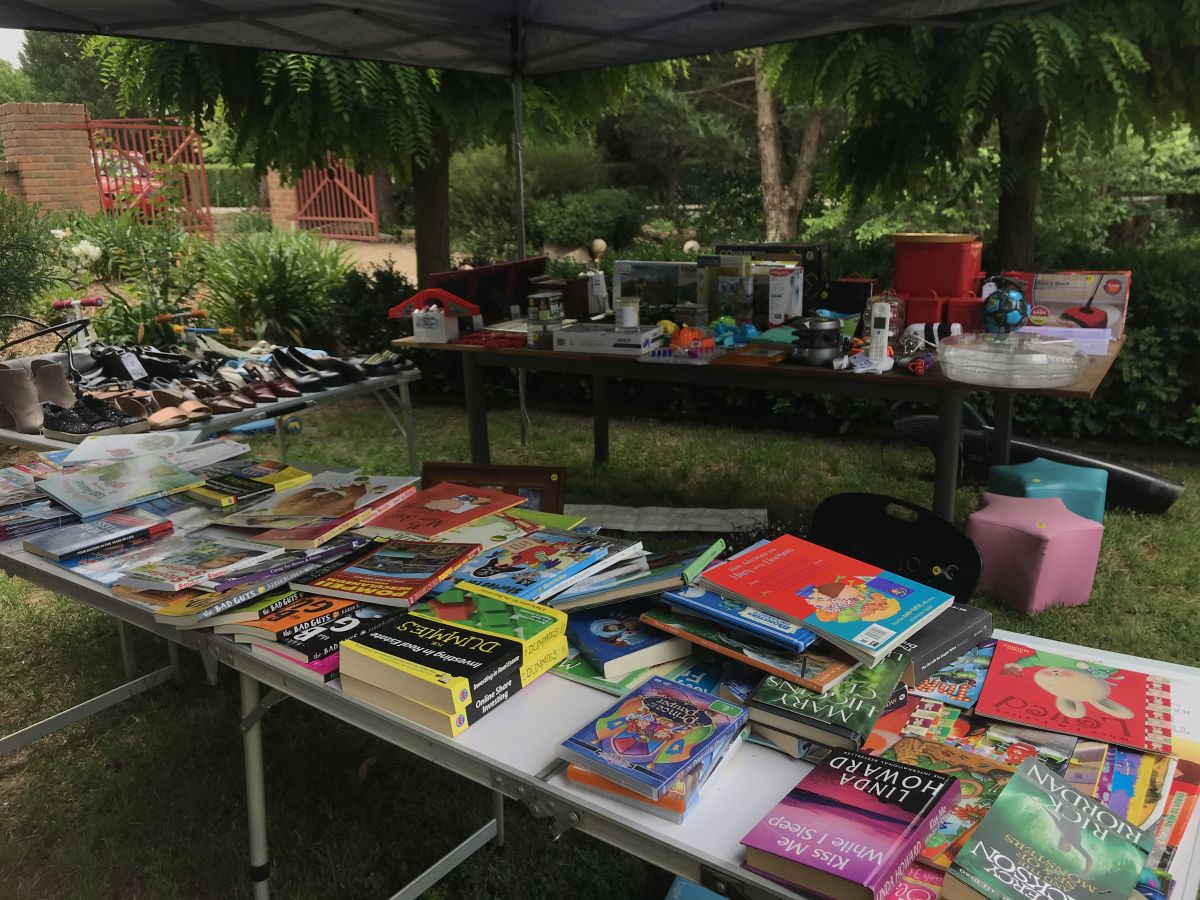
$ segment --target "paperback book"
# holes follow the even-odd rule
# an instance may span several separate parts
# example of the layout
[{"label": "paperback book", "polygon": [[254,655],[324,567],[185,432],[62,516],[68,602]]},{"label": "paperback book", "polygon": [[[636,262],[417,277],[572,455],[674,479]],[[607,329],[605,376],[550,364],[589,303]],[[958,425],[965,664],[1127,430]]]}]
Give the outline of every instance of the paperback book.
[{"label": "paperback book", "polygon": [[678,780],[703,769],[711,755],[719,751],[745,723],[745,709],[708,694],[656,677],[634,690],[562,743],[558,750],[559,756],[652,800],[657,800]]},{"label": "paperback book", "polygon": [[1034,759],[1024,761],[950,864],[942,891],[946,900],[1018,900],[1032,896],[1077,900],[1096,897],[1127,898],[1132,893],[1154,844],[1152,835],[1138,829],[1091,798],[1080,794]]},{"label": "paperback book", "polygon": [[118,576],[116,583],[136,589],[181,590],[203,584],[207,580],[247,567],[263,560],[278,556],[282,550],[249,542],[234,541],[223,538],[196,536],[182,539],[180,545],[171,552],[170,556],[132,566]]},{"label": "paperback book", "polygon": [[102,435],[85,437],[76,447],[68,451],[62,459],[63,466],[78,466],[86,463],[101,462],[111,462],[143,456],[159,456],[168,452],[181,450],[194,444],[200,436],[199,431],[179,431],[175,430],[136,435]]},{"label": "paperback book", "polygon": [[[278,654],[303,663],[316,662],[338,653],[342,642],[347,641],[384,622],[401,614],[394,608],[362,604],[346,610],[338,617],[319,624],[315,624],[263,644]],[[251,645],[260,643],[251,636]]]},{"label": "paperback book", "polygon": [[32,474],[22,471],[17,467],[8,467],[0,470],[0,513],[16,509],[45,500],[45,495],[37,486],[38,479]]},{"label": "paperback book", "polygon": [[373,523],[374,528],[388,529],[402,536],[420,540],[428,540],[442,533],[525,503],[525,499],[520,496],[482,487],[470,487],[442,481],[433,487],[420,491]]},{"label": "paperback book", "polygon": [[135,508],[127,511],[112,513],[91,521],[59,528],[47,534],[40,534],[23,542],[24,551],[56,562],[90,553],[152,540],[169,535],[173,532],[173,522],[141,509]]},{"label": "paperback book", "polygon": [[215,474],[205,473],[208,477],[202,486],[188,490],[188,496],[208,505],[223,508],[261,498],[308,483],[313,479],[311,473],[278,461],[264,460],[220,467],[226,471]]},{"label": "paperback book", "polygon": [[883,712],[898,683],[904,663],[903,658],[894,656],[886,659],[874,668],[860,667],[823,695],[774,676],[768,676],[754,693],[749,704],[751,720],[833,748],[858,750]]},{"label": "paperback book", "polygon": [[281,653],[273,646],[255,643],[250,645],[253,653],[275,661],[286,667],[289,674],[307,681],[319,684],[325,684],[338,678],[339,672],[339,654],[335,651],[331,655],[315,661],[299,661]]},{"label": "paperback book", "polygon": [[330,570],[341,564],[345,557],[364,549],[369,543],[367,539],[355,536],[344,535],[320,547],[302,550],[284,550],[231,572],[207,578],[202,586],[214,591],[223,592],[231,589],[251,585],[283,574],[294,580]]},{"label": "paperback book", "polygon": [[47,478],[37,483],[45,494],[84,519],[89,519],[120,509],[198,486],[203,481],[192,473],[152,456],[141,456],[88,468],[76,473]]},{"label": "paperback book", "polygon": [[[499,513],[486,516],[478,521],[451,529],[436,536],[430,540],[440,543],[453,543],[478,544],[483,551],[505,544],[516,538],[537,530],[537,525],[506,513]],[[359,529],[359,533],[369,536],[391,538],[395,537],[395,532],[391,529],[369,525]]]},{"label": "paperback book", "polygon": [[[369,523],[411,495],[415,490],[411,483],[412,479],[386,479],[391,485],[367,485],[373,494],[379,487],[379,494],[368,502],[363,503],[336,517],[318,519],[307,524],[298,524],[287,527],[273,527],[257,536],[256,540],[288,549],[318,548],[349,530]],[[383,479],[372,478],[367,481],[377,482]]]},{"label": "paperback book", "polygon": [[990,640],[977,647],[972,648],[942,668],[930,674],[910,689],[914,694],[943,702],[962,709],[970,709],[975,705],[983,688],[994,653],[996,642]]},{"label": "paperback book", "polygon": [[245,618],[216,626],[213,631],[218,634],[232,634],[236,640],[243,642],[253,641],[274,643],[307,629],[326,624],[346,615],[359,605],[354,601],[306,595],[301,595],[266,615],[250,615]]},{"label": "paperback book", "polygon": [[44,500],[18,508],[15,508],[0,514],[0,540],[9,540],[54,529],[79,522],[79,516],[53,501]]},{"label": "paperback book", "polygon": [[965,603],[954,603],[921,629],[900,644],[899,648],[909,660],[902,678],[906,685],[912,687],[969,650],[982,644],[990,638],[993,630],[992,614],[988,611]]},{"label": "paperback book", "polygon": [[1171,685],[1165,678],[1045,651],[1037,651],[1016,643],[1000,640],[976,707],[978,715],[1160,754],[1172,753]]},{"label": "paperback book", "polygon": [[346,563],[330,572],[297,580],[292,584],[297,590],[324,595],[404,607],[412,605],[479,551],[478,544],[460,544],[390,539],[376,539]]},{"label": "paperback book", "polygon": [[210,627],[267,615],[297,599],[300,595],[279,583],[268,580],[262,583],[221,593],[192,589],[177,592],[139,591],[117,585],[113,587],[113,593],[136,602],[143,602],[161,597],[175,597],[173,601],[161,603],[154,613],[156,621],[182,629]]},{"label": "paperback book", "polygon": [[808,629],[736,600],[730,599],[696,585],[690,585],[682,589],[665,591],[662,598],[665,602],[692,616],[697,616],[748,633],[762,642],[792,653],[802,653],[814,643],[816,635]]},{"label": "paperback book", "polygon": [[568,616],[564,613],[486,589],[465,585],[459,585],[447,591],[412,606],[409,612],[414,616],[436,622],[445,622],[457,628],[483,635],[507,638],[521,643],[523,661],[535,659],[549,646],[565,636]]},{"label": "paperback book", "polygon": [[404,488],[413,486],[418,479],[409,477],[368,476],[335,472],[319,472],[307,483],[269,496],[229,516],[226,521],[243,527],[277,529],[288,529],[349,516]]},{"label": "paperback book", "polygon": [[836,648],[824,646],[798,653],[787,651],[751,636],[746,632],[660,606],[655,606],[643,612],[642,621],[654,629],[670,634],[761,671],[818,692],[824,692],[837,684],[860,666],[859,662]]},{"label": "paperback book", "polygon": [[697,582],[707,588],[807,628],[871,666],[898,649],[900,644],[953,604],[952,596],[790,535],[784,535],[706,571]]},{"label": "paperback book", "polygon": [[571,642],[579,648],[579,652],[606,678],[613,679],[637,670],[684,658],[693,651],[689,641],[648,625],[641,618],[655,603],[651,598],[641,598],[571,614],[567,628]]},{"label": "paperback book", "polygon": [[645,558],[645,568],[621,575],[607,576],[604,571],[594,579],[588,579],[557,594],[548,602],[560,610],[574,611],[617,602],[621,600],[685,588],[726,547],[722,539],[706,547],[695,547],[682,551],[652,555]]},{"label": "paperback book", "polygon": [[845,750],[831,753],[796,785],[743,839],[748,868],[800,892],[811,891],[840,900],[882,900],[888,896],[921,849],[928,835],[937,829],[945,815],[961,798],[959,783],[951,776]]},{"label": "paperback book", "polygon": [[663,674],[672,668],[672,662],[636,670],[614,679],[605,678],[589,661],[580,654],[577,647],[568,642],[568,656],[551,670],[553,674],[616,696],[623,696],[657,674]]}]

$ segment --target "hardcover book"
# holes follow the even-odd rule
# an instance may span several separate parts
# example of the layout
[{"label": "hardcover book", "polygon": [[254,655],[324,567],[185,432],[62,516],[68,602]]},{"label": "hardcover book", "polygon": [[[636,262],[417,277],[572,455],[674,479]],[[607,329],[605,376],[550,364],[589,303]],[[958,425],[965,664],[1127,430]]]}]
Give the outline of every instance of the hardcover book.
[{"label": "hardcover book", "polygon": [[1171,754],[1172,743],[1170,682],[1164,678],[1031,648],[1000,639],[976,709],[978,715],[1160,754]]},{"label": "hardcover book", "polygon": [[455,627],[484,635],[499,636],[518,641],[522,645],[523,659],[533,659],[548,646],[565,635],[568,616],[564,613],[486,589],[463,584],[416,604],[410,608],[410,614],[436,622],[445,622]]},{"label": "hardcover book", "polygon": [[903,657],[889,657],[874,668],[860,667],[849,676],[824,694],[809,690],[774,676],[768,676],[754,693],[750,701],[750,719],[830,747],[858,750],[882,714],[898,683],[904,663]]},{"label": "hardcover book", "polygon": [[968,650],[980,645],[990,638],[993,630],[992,614],[988,611],[965,603],[955,603],[918,631],[900,644],[899,648],[909,659],[903,677],[905,684],[912,687]]},{"label": "hardcover book", "polygon": [[202,486],[188,490],[188,496],[208,505],[221,508],[243,503],[308,483],[313,479],[310,473],[277,461],[266,460],[226,466],[226,471],[219,474],[210,474]]},{"label": "hardcover book", "polygon": [[751,667],[818,692],[824,692],[838,683],[858,667],[858,662],[834,647],[826,647],[795,653],[780,649],[777,645],[768,644],[744,632],[700,618],[658,606],[644,612],[641,619],[648,625]]},{"label": "hardcover book", "polygon": [[814,643],[816,635],[807,629],[739,601],[728,598],[697,585],[690,585],[680,590],[668,590],[663,593],[663,601],[689,614],[746,632],[762,642],[792,653],[802,653]]},{"label": "hardcover book", "polygon": [[23,542],[23,548],[28,552],[56,562],[113,547],[120,547],[169,535],[173,530],[173,522],[146,511],[137,508],[122,512],[115,512],[91,521],[59,528],[47,534],[40,534]]},{"label": "hardcover book", "polygon": [[306,577],[293,582],[293,587],[306,592],[404,607],[412,605],[480,550],[477,544],[434,543],[423,541],[377,539],[339,568],[316,577]]},{"label": "hardcover book", "polygon": [[784,535],[708,570],[697,581],[707,588],[803,626],[871,665],[894,651],[905,640],[954,603],[952,596],[790,535]]},{"label": "hardcover book", "polygon": [[710,755],[720,750],[745,722],[746,710],[709,694],[656,677],[636,689],[562,743],[557,750],[560,757],[599,774],[651,800],[657,800],[678,780],[704,768]]},{"label": "hardcover book", "polygon": [[604,571],[598,576],[564,590],[548,602],[559,609],[574,611],[674,589],[681,589],[697,576],[726,547],[722,539],[711,545],[667,553],[653,554],[645,559],[645,567],[628,573],[606,577]]},{"label": "hardcover book", "polygon": [[641,617],[654,603],[653,599],[643,598],[574,613],[569,618],[568,635],[579,651],[605,678],[617,678],[632,671],[687,657],[692,651],[692,643],[644,623]]},{"label": "hardcover book", "polygon": [[279,555],[282,550],[248,542],[232,541],[224,538],[194,537],[182,539],[182,546],[168,557],[133,566],[118,576],[117,583],[137,589],[180,590],[202,584],[208,579],[223,575]]},{"label": "hardcover book", "polygon": [[155,498],[187,490],[200,485],[203,481],[192,473],[152,456],[141,456],[88,468],[76,473],[47,478],[37,483],[38,487],[46,494],[84,519],[92,518]]},{"label": "hardcover book", "polygon": [[1024,761],[951,863],[942,891],[946,900],[1021,900],[1032,896],[1076,900],[1099,897],[1128,898],[1132,893],[1153,846],[1153,838],[1090,798],[1080,794],[1036,760]]},{"label": "hardcover book", "polygon": [[808,890],[840,900],[882,900],[889,895],[924,843],[961,796],[958,782],[951,776],[849,751],[834,751],[815,767],[741,842],[747,848],[746,867],[801,892]]},{"label": "hardcover book", "polygon": [[995,641],[990,640],[977,647],[972,648],[942,668],[928,675],[910,689],[914,694],[943,702],[962,709],[969,709],[975,705],[982,690],[995,649]]},{"label": "hardcover book", "polygon": [[372,523],[375,528],[387,529],[418,540],[427,540],[444,532],[476,521],[486,516],[501,512],[525,502],[522,497],[483,487],[470,487],[447,482],[442,482],[432,487],[418,492],[406,501]]}]

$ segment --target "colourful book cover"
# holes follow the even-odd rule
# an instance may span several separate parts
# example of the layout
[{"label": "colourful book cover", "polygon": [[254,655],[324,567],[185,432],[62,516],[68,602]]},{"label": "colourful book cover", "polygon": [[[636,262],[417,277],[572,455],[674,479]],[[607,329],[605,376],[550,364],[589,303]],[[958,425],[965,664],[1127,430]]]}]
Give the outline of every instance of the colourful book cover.
[{"label": "colourful book cover", "polygon": [[728,598],[693,584],[678,590],[668,590],[663,593],[664,602],[680,608],[688,614],[701,617],[748,633],[763,642],[793,653],[801,653],[808,649],[817,638],[812,631],[737,600]]},{"label": "colourful book cover", "polygon": [[[518,518],[510,513],[499,513],[487,516],[477,521],[442,532],[429,540],[440,543],[455,543],[478,544],[482,550],[489,550],[536,530],[538,526]],[[360,529],[360,533],[372,536],[393,537],[395,532],[390,529],[368,525]]]},{"label": "colourful book cover", "polygon": [[741,841],[747,849],[747,867],[797,890],[811,889],[826,896],[841,898],[886,898],[926,841],[960,797],[959,781],[948,775],[850,751],[834,751],[802,779]]},{"label": "colourful book cover", "polygon": [[223,471],[216,473],[207,472],[204,484],[188,491],[188,496],[208,505],[219,507],[228,507],[302,485],[312,481],[312,474],[279,461],[266,460],[254,462],[239,463],[221,467]]},{"label": "colourful book cover", "polygon": [[421,541],[377,539],[343,565],[328,572],[295,580],[293,586],[298,590],[323,595],[401,606],[410,606],[446,578],[459,566],[478,552],[480,546]]},{"label": "colourful book cover", "polygon": [[914,862],[900,876],[896,884],[884,900],[938,900],[945,875],[938,871]]},{"label": "colourful book cover", "polygon": [[447,482],[442,482],[418,493],[371,524],[376,528],[387,529],[420,539],[429,539],[449,530],[474,522],[486,516],[501,512],[525,502],[522,497],[483,487],[470,487]]},{"label": "colourful book cover", "polygon": [[1078,741],[1063,777],[1074,790],[1085,795],[1095,797],[1102,771],[1110,748],[1108,744],[1098,741]]},{"label": "colourful book cover", "polygon": [[611,576],[603,571],[597,576],[584,580],[554,596],[548,603],[557,607],[573,610],[582,609],[623,599],[653,594],[683,587],[719,553],[725,548],[722,539],[709,546],[689,548],[683,551],[653,554],[645,558],[645,566],[634,571]]},{"label": "colourful book cover", "polygon": [[750,701],[750,716],[752,720],[829,746],[858,750],[892,697],[904,666],[903,657],[889,657],[874,668],[860,667],[824,694],[813,691],[774,676],[768,676],[754,693]]},{"label": "colourful book cover", "polygon": [[[37,487],[37,480],[33,474],[27,473],[16,467],[8,467],[0,470],[0,511],[14,509],[44,500],[45,496]],[[57,470],[41,477],[57,477]]]},{"label": "colourful book cover", "polygon": [[692,648],[689,642],[645,623],[641,616],[655,604],[653,598],[639,598],[570,614],[567,630],[570,641],[578,647],[581,654],[606,677],[612,678],[630,670],[680,659],[690,654]]},{"label": "colourful book cover", "polygon": [[873,661],[891,653],[906,639],[954,602],[952,596],[790,535],[785,535],[706,571],[698,581],[713,590],[803,626],[865,660]]},{"label": "colourful book cover", "polygon": [[524,657],[530,659],[566,633],[567,617],[564,613],[486,589],[460,583],[450,590],[415,604],[409,609],[412,615],[438,622],[446,622],[456,627],[486,635],[501,636],[521,642]]},{"label": "colourful book cover", "polygon": [[414,493],[415,489],[411,484],[397,483],[405,479],[371,479],[372,483],[386,480],[387,484],[371,484],[367,485],[369,501],[360,503],[338,516],[330,518],[292,520],[293,524],[271,527],[257,536],[257,540],[289,549],[302,549],[319,547],[349,530],[369,523]]},{"label": "colourful book cover", "polygon": [[203,584],[207,580],[244,568],[279,555],[282,551],[278,548],[247,542],[229,540],[224,538],[192,537],[182,539],[182,544],[167,557],[139,564],[127,569],[118,576],[117,583],[137,589],[156,589],[179,590]]},{"label": "colourful book cover", "polygon": [[1133,892],[1153,844],[1152,836],[1135,827],[1095,801],[1074,791],[1066,782],[1032,758],[1021,765],[948,868],[944,892],[947,897],[982,897],[993,900],[1041,897],[1074,900],[1099,897],[1126,898]]},{"label": "colourful book cover", "polygon": [[47,534],[41,534],[24,541],[23,547],[26,551],[53,561],[59,561],[115,547],[127,546],[136,542],[152,540],[169,535],[173,530],[173,522],[141,509],[135,509],[111,513],[91,521],[59,528]]},{"label": "colourful book cover", "polygon": [[940,870],[945,870],[961,845],[960,841],[984,816],[1018,767],[983,757],[963,749],[913,738],[902,738],[882,756],[908,765],[953,776],[959,781],[962,800],[950,810],[937,830],[928,835],[917,861]]},{"label": "colourful book cover", "polygon": [[362,604],[329,621],[307,627],[281,638],[271,646],[277,652],[301,662],[314,662],[338,653],[341,644],[390,619],[402,614],[394,608]]},{"label": "colourful book cover", "polygon": [[47,478],[38,483],[39,488],[50,497],[85,519],[91,518],[155,498],[187,490],[199,485],[203,480],[192,473],[153,456],[141,456],[88,468],[77,473]]},{"label": "colourful book cover", "polygon": [[913,693],[963,709],[969,709],[975,705],[982,690],[995,648],[995,641],[989,640],[977,647],[971,649],[927,677],[912,688]]},{"label": "colourful book cover", "polygon": [[642,620],[654,628],[685,639],[697,645],[761,671],[821,693],[834,686],[859,666],[858,662],[835,647],[823,645],[818,649],[795,653],[761,641],[745,632],[695,616],[690,616],[658,605],[643,613]]},{"label": "colourful book cover", "polygon": [[244,619],[215,626],[214,632],[220,634],[233,634],[238,641],[275,642],[310,628],[333,621],[346,615],[358,605],[355,601],[303,595],[271,613],[261,616],[251,614]]},{"label": "colourful book cover", "polygon": [[263,655],[269,659],[275,660],[290,672],[302,678],[319,683],[327,683],[336,679],[339,673],[339,654],[335,651],[330,655],[314,661],[301,661],[283,654],[273,647],[263,644],[254,643],[250,645],[253,653]]},{"label": "colourful book cover", "polygon": [[[985,738],[986,744],[997,749],[1004,760],[1015,766],[1030,756],[1035,756],[1045,765],[1060,776],[1064,775],[1078,741],[1074,736],[1027,727],[1008,724],[991,723],[986,726]],[[977,753],[983,748],[976,748]]]},{"label": "colourful book cover", "polygon": [[884,710],[860,748],[860,751],[872,755],[882,755],[884,751],[893,746],[904,736],[901,732],[908,722],[911,715],[923,699],[910,694],[905,683],[901,681],[894,690],[892,696],[884,706]]},{"label": "colourful book cover", "polygon": [[[670,681],[726,699],[743,707],[754,689],[746,690],[748,684],[756,687],[762,676],[748,667],[728,659],[710,654],[685,658],[669,667],[661,676]],[[745,701],[732,700],[725,695],[745,693]]]},{"label": "colourful book cover", "polygon": [[1170,754],[1172,744],[1170,683],[1165,678],[1045,651],[1041,651],[1000,639],[976,709],[978,715],[1160,754]]},{"label": "colourful book cover", "polygon": [[702,769],[710,755],[721,748],[746,721],[746,710],[706,693],[656,677],[636,689],[563,742],[558,749],[560,757],[600,774],[652,800],[657,800],[674,782]]}]

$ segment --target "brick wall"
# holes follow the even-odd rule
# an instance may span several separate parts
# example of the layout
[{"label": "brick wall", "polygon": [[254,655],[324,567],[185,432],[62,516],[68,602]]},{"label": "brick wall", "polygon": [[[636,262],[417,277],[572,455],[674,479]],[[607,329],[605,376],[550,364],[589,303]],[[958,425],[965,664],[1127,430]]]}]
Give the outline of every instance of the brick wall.
[{"label": "brick wall", "polygon": [[[86,125],[86,108],[81,104],[59,103],[10,103],[0,105],[0,136],[7,161],[14,166],[21,196],[29,202],[37,202],[47,209],[75,208],[91,213],[100,210],[99,194]],[[0,173],[0,188],[10,193],[11,172]],[[46,126],[73,126],[68,128]]]},{"label": "brick wall", "polygon": [[294,186],[284,186],[278,173],[272,170],[267,173],[267,192],[272,224],[278,228],[288,231],[295,231],[298,225],[298,210]]},{"label": "brick wall", "polygon": [[19,177],[19,170],[17,164],[9,161],[0,161],[0,192],[19,199],[23,198]]}]

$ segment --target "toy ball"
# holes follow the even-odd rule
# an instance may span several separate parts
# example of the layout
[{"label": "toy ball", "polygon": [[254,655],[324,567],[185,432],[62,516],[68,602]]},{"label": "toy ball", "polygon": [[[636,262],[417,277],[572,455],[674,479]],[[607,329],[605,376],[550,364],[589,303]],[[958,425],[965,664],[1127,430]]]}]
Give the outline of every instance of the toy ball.
[{"label": "toy ball", "polygon": [[675,322],[668,320],[660,320],[657,325],[662,328],[664,334],[669,337],[674,334],[679,326]]},{"label": "toy ball", "polygon": [[1023,292],[1013,287],[1000,287],[989,295],[984,301],[982,315],[984,327],[989,333],[1009,333],[1017,330],[1029,322],[1030,314],[1030,305]]},{"label": "toy ball", "polygon": [[592,241],[591,246],[591,253],[594,258],[598,258],[604,254],[607,249],[607,243],[602,239],[597,238]]},{"label": "toy ball", "polygon": [[688,240],[683,244],[682,251],[687,254],[698,254],[700,248],[699,243],[695,240]]},{"label": "toy ball", "polygon": [[674,333],[671,338],[671,346],[686,349],[690,348],[694,342],[702,342],[705,337],[704,332],[700,329],[692,327],[680,327]]}]

